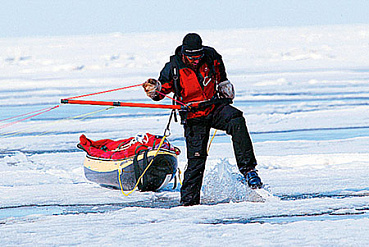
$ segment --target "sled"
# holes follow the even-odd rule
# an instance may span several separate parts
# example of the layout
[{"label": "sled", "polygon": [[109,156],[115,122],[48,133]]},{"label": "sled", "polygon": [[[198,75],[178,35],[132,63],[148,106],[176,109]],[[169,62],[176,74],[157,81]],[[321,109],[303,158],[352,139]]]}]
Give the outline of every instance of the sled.
[{"label": "sled", "polygon": [[84,173],[87,180],[100,184],[102,186],[120,189],[123,191],[131,191],[137,188],[141,191],[157,191],[167,186],[170,181],[174,178],[177,171],[178,164],[177,157],[180,153],[179,149],[171,145],[168,141],[162,142],[162,146],[158,146],[163,137],[152,135],[146,132],[146,134],[117,141],[106,139],[105,140],[93,141],[82,135],[78,147],[87,153],[83,164],[84,168]]}]

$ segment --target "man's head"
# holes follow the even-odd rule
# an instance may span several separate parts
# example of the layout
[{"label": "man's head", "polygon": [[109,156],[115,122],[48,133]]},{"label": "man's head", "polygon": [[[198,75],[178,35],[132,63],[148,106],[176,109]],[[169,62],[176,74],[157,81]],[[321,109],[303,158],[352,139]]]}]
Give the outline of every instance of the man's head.
[{"label": "man's head", "polygon": [[201,37],[198,34],[194,33],[188,33],[184,38],[182,44],[182,50],[181,50],[183,57],[184,62],[188,65],[193,68],[197,68],[198,65],[204,55],[204,54]]}]

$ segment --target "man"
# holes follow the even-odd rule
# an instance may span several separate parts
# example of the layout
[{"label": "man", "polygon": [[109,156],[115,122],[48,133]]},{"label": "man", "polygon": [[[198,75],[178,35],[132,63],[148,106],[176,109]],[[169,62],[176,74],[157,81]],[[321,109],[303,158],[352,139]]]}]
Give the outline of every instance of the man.
[{"label": "man", "polygon": [[174,93],[179,101],[185,104],[197,102],[205,102],[202,106],[180,114],[184,125],[188,162],[181,191],[181,204],[185,206],[200,204],[200,194],[207,155],[207,146],[211,128],[222,130],[232,136],[234,152],[239,170],[245,177],[248,184],[251,188],[261,188],[262,182],[254,168],[257,164],[253,150],[252,144],[242,112],[229,104],[234,97],[234,87],[228,79],[222,59],[215,49],[207,46],[203,46],[201,37],[194,33],[189,33],[184,37],[182,45],[175,50],[175,55],[171,57],[171,61],[166,63],[160,74],[159,79],[148,79],[143,85],[146,94],[155,101],[163,99],[165,94]]}]

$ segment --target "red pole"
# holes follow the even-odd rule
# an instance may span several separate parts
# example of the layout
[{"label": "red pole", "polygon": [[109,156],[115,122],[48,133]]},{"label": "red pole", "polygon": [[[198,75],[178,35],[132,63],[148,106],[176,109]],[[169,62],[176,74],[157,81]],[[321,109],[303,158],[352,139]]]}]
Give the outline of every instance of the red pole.
[{"label": "red pole", "polygon": [[152,108],[171,109],[181,109],[182,107],[183,106],[177,105],[166,105],[158,104],[138,103],[121,102],[101,101],[93,101],[79,100],[67,99],[63,99],[62,98],[61,103],[66,104],[73,104],[92,105],[112,106],[127,107],[133,107]]}]

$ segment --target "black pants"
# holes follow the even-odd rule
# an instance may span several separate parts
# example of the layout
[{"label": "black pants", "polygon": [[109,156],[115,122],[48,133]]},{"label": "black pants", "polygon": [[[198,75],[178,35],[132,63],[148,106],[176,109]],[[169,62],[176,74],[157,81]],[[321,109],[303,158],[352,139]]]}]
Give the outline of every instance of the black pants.
[{"label": "black pants", "polygon": [[202,184],[205,167],[205,163],[207,158],[207,147],[211,128],[213,128],[226,131],[227,134],[232,136],[232,140],[235,157],[239,169],[242,174],[246,174],[249,170],[254,169],[257,163],[256,162],[251,140],[247,129],[245,120],[241,111],[230,105],[219,105],[211,114],[205,117],[190,119],[187,122],[184,126],[187,150],[187,157],[188,161],[187,168],[184,174],[184,179],[181,191],[181,203],[184,205],[195,205],[200,203],[200,192]]}]

